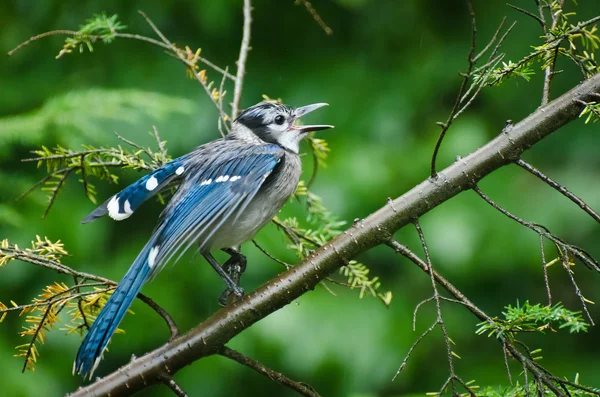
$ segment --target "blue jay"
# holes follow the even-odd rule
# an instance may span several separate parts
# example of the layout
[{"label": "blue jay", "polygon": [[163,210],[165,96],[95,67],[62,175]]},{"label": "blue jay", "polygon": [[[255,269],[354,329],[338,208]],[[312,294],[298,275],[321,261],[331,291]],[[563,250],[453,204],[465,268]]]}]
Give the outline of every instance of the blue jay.
[{"label": "blue jay", "polygon": [[[239,274],[245,266],[245,260],[237,250],[240,244],[251,239],[266,224],[271,220],[294,192],[301,174],[301,162],[298,154],[300,142],[309,132],[333,128],[329,125],[294,125],[297,119],[327,104],[319,103],[297,108],[275,103],[263,102],[246,109],[233,121],[231,133],[225,137],[200,146],[188,154],[173,160],[132,184],[110,198],[85,218],[82,223],[90,222],[107,214],[114,220],[125,220],[145,201],[172,182],[179,182],[179,187],[161,215],[159,222],[148,241],[124,276],[89,330],[77,353],[73,371],[91,378],[110,339],[145,282],[154,277],[172,259],[177,260],[192,245],[197,244],[199,251],[227,284],[227,292],[239,297],[243,296],[243,290],[239,286]],[[209,251],[221,249],[233,256],[221,267]]]}]

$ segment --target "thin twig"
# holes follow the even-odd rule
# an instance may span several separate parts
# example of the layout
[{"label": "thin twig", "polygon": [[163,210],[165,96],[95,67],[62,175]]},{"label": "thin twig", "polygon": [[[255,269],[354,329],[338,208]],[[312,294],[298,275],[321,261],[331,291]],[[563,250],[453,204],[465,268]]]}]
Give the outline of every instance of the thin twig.
[{"label": "thin twig", "polygon": [[250,0],[244,0],[243,14],[244,18],[243,27],[243,35],[241,43],[239,56],[237,62],[237,72],[236,76],[232,106],[232,119],[236,118],[238,114],[242,91],[246,62],[250,48],[251,26],[252,19],[251,14],[252,9]]},{"label": "thin twig", "polygon": [[138,292],[137,298],[139,299],[151,308],[163,318],[169,328],[171,334],[170,339],[174,339],[176,337],[180,334],[178,327],[172,317],[160,306],[149,297]]},{"label": "thin twig", "polygon": [[548,298],[548,306],[552,306],[552,298],[551,291],[549,283],[548,273],[546,263],[545,253],[544,246],[544,237],[541,235],[539,235],[540,241],[540,247],[542,262],[542,268],[544,277],[544,281]]},{"label": "thin twig", "polygon": [[[164,142],[161,140],[157,127],[153,125],[154,126],[152,126],[155,139],[156,139],[158,148],[160,153],[163,158],[167,158],[167,151],[165,147]],[[160,163],[159,166],[163,165],[164,164]]]},{"label": "thin twig", "polygon": [[506,347],[506,343],[504,343],[503,346],[503,351],[504,361],[510,385],[512,386],[513,384],[512,376],[509,365],[508,358],[508,351]]},{"label": "thin twig", "polygon": [[297,382],[280,373],[270,369],[261,363],[242,354],[237,351],[227,347],[224,345],[218,353],[224,357],[228,358],[250,368],[274,381],[295,391],[301,395],[309,397],[321,397],[312,387],[305,383],[301,382]]},{"label": "thin twig", "polygon": [[310,14],[311,14],[313,18],[319,25],[324,31],[327,35],[331,35],[333,34],[333,30],[326,24],[317,12],[309,1],[305,0],[298,0],[297,3],[302,3]]},{"label": "thin twig", "polygon": [[223,116],[226,114],[223,108],[224,88],[225,78],[223,77],[220,84],[219,89],[219,97],[218,102],[220,115],[219,120],[218,127],[219,125],[219,131],[222,137],[225,137],[226,134],[223,132],[221,126],[223,125],[227,131],[228,134],[231,130],[227,122],[227,118]]},{"label": "thin twig", "polygon": [[118,139],[119,139],[131,146],[142,151],[148,156],[150,160],[154,160],[154,157],[150,151],[146,148],[122,136],[117,132],[115,130],[114,133]]},{"label": "thin twig", "polygon": [[433,331],[438,324],[437,320],[419,336],[411,346],[405,356],[403,360],[395,374],[392,379],[394,382],[397,377],[405,368],[410,358],[412,353],[417,346],[427,335]]},{"label": "thin twig", "polygon": [[172,377],[163,374],[162,379],[164,384],[178,397],[186,397],[188,396],[186,392],[178,385]]},{"label": "thin twig", "polygon": [[486,195],[475,185],[472,188],[480,197],[494,208],[509,218],[543,236],[557,245],[557,247],[562,247],[580,260],[591,269],[600,272],[600,264],[594,257],[584,250],[582,248],[569,244],[553,234],[549,232],[548,228],[542,225],[526,221],[509,212],[497,204],[490,198]]},{"label": "thin twig", "polygon": [[[87,317],[83,308],[82,304],[83,300],[79,297],[77,300],[78,309],[80,314],[82,318],[83,324],[86,329],[89,330],[90,326],[88,322]],[[79,284],[78,277],[74,275],[73,277],[75,285],[77,286],[76,292],[81,294],[81,290],[78,286]]]},{"label": "thin twig", "polygon": [[[77,36],[81,34],[77,31],[67,30],[54,30],[37,35],[20,44],[12,50],[8,52],[8,56],[12,56],[16,52],[35,41],[37,41],[43,38],[54,35],[62,35]],[[160,41],[142,35],[116,32],[112,32],[112,35],[117,38],[131,39],[146,42],[166,49],[171,51],[171,46]],[[198,56],[198,60],[210,67],[216,71],[222,74],[227,78],[235,81],[235,77],[224,70],[207,59],[200,56]],[[101,39],[101,36],[95,35],[80,35],[93,42]]]},{"label": "thin twig", "polygon": [[458,110],[461,102],[461,99],[465,91],[473,69],[475,65],[476,37],[477,30],[476,29],[476,25],[475,14],[470,0],[465,0],[466,2],[471,20],[471,48],[468,57],[468,70],[464,75],[457,95],[453,107],[447,120],[445,123],[438,123],[443,128],[439,135],[432,156],[430,177],[434,179],[437,175],[436,166],[437,156],[443,140],[454,119],[454,116]]},{"label": "thin twig", "polygon": [[575,292],[580,301],[587,318],[591,325],[594,326],[595,324],[587,306],[587,300],[583,295],[578,285],[573,276],[573,272],[570,267],[569,261],[567,255],[561,255],[561,260],[563,267],[567,273],[568,276],[575,290]]},{"label": "thin twig", "polygon": [[50,189],[52,189],[52,193],[49,200],[49,203],[43,215],[42,214],[42,219],[46,219],[45,218],[49,212],[54,203],[59,192],[59,191],[66,181],[66,180],[70,174],[73,170],[74,169],[67,169],[63,174],[59,181],[55,184],[57,185]]},{"label": "thin twig", "polygon": [[7,53],[11,57],[14,53],[33,42],[46,37],[54,35],[77,35],[79,32],[68,30],[54,30],[37,35],[32,37],[26,41],[20,44],[16,47]]},{"label": "thin twig", "polygon": [[[138,9],[138,12],[146,21],[167,47],[169,51],[171,51],[170,55],[179,60],[188,66],[188,68],[192,74],[201,85],[205,91],[205,92],[219,111],[222,118],[226,116],[219,107],[218,103],[213,96],[210,87],[200,75],[196,71],[196,65],[183,55],[183,51],[179,49],[167,39],[164,35],[144,12]],[[237,84],[237,77],[236,82]]]},{"label": "thin twig", "polygon": [[27,190],[18,196],[15,200],[15,201],[19,201],[32,192],[39,186],[43,184],[47,181],[51,179],[54,175],[58,175],[64,173],[70,168],[66,167],[52,172],[47,175],[38,181],[34,184]]},{"label": "thin twig", "polygon": [[269,253],[254,240],[252,240],[252,242],[255,246],[257,248],[264,254],[269,258],[277,263],[278,263],[282,265],[287,269],[291,269],[292,265],[281,260],[275,257]]},{"label": "thin twig", "polygon": [[[94,149],[90,150],[87,150],[65,154],[61,154],[48,156],[42,157],[44,156],[21,159],[21,162],[26,162],[41,161],[59,159],[67,159],[71,158],[80,157],[81,155],[85,155],[97,153],[102,153],[115,149]],[[30,153],[35,153],[34,151]]]},{"label": "thin twig", "polygon": [[569,199],[576,204],[596,221],[600,223],[600,215],[595,211],[580,198],[571,192],[566,188],[543,173],[536,168],[521,159],[519,159],[514,163],[529,172]]},{"label": "thin twig", "polygon": [[[541,106],[546,105],[550,99],[550,92],[552,79],[554,75],[555,66],[559,51],[558,47],[557,47],[546,52],[546,59],[550,58],[550,62],[547,65],[544,72],[545,73],[542,94]],[[558,22],[558,18],[555,12],[551,9],[550,16],[551,14],[552,24],[549,30],[547,26],[544,19],[542,27],[546,40],[550,40],[554,37],[548,33],[551,31],[555,30]],[[564,2],[561,0],[556,3],[562,9]],[[543,16],[543,11],[541,8],[540,12]]]},{"label": "thin twig", "polygon": [[[454,381],[457,377],[455,373],[454,367],[453,350],[452,352],[451,342],[442,316],[440,295],[438,291],[428,247],[424,235],[423,231],[417,219],[415,219],[414,224],[420,239],[427,263],[433,291],[433,297],[436,304],[437,319],[436,322],[441,328],[445,343],[447,352],[447,358],[449,366],[450,375],[449,380],[452,390],[452,396],[457,395],[456,386]],[[446,388],[443,386],[442,390]]]},{"label": "thin twig", "polygon": [[542,28],[545,28],[545,22],[539,17],[529,11],[511,4],[510,3],[506,3],[506,5],[532,18],[538,22],[540,24]]},{"label": "thin twig", "polygon": [[22,368],[22,373],[24,373],[28,366],[30,357],[31,357],[33,349],[41,330],[46,328],[45,324],[48,317],[53,309],[53,305],[48,305],[40,321],[38,326],[32,336],[31,341],[28,345],[24,358],[24,364]]}]

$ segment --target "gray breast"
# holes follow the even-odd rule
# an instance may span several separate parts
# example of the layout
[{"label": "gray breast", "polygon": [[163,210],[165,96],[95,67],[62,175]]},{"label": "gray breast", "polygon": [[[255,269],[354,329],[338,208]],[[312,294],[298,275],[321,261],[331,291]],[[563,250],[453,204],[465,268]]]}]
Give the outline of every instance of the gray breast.
[{"label": "gray breast", "polygon": [[204,245],[208,249],[213,250],[230,247],[235,247],[253,238],[255,234],[275,216],[295,191],[301,174],[301,162],[299,156],[293,153],[286,152],[281,161],[264,183],[256,195],[244,210],[237,216],[230,217],[214,234]]}]

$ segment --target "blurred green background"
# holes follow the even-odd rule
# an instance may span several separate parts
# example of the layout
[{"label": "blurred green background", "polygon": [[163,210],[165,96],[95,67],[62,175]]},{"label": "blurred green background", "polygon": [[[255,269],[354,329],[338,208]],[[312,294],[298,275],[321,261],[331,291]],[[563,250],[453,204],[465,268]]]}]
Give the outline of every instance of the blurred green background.
[{"label": "blurred green background", "polygon": [[[453,102],[470,44],[470,26],[463,1],[405,0],[348,0],[314,1],[314,6],[335,33],[327,37],[303,6],[295,6],[293,1],[254,0],[252,44],[241,106],[253,105],[265,94],[295,106],[325,101],[331,105],[309,119],[337,126],[326,135],[332,149],[328,167],[321,171],[313,188],[328,208],[348,222],[366,216],[428,176],[431,153],[440,128],[434,122],[445,120]],[[14,199],[45,174],[43,169],[19,161],[40,146],[117,145],[114,131],[144,145],[155,144],[148,133],[155,124],[175,157],[217,136],[216,111],[196,81],[186,78],[184,67],[154,47],[137,41],[117,40],[111,45],[96,44],[94,53],[74,54],[55,60],[64,38],[55,36],[28,46],[11,57],[0,56],[0,237],[25,246],[38,234],[63,241],[71,256],[63,262],[79,270],[119,280],[149,235],[162,206],[150,201],[129,220],[117,223],[106,219],[82,226],[79,221],[95,207],[83,194],[82,186],[72,177],[47,218],[41,219],[47,198],[40,190],[17,203]],[[414,333],[411,326],[413,307],[432,293],[428,275],[382,246],[359,257],[395,296],[389,309],[373,298],[358,299],[358,292],[334,286],[336,297],[320,287],[232,339],[230,346],[297,380],[306,381],[324,396],[401,396],[436,391],[448,376],[445,348],[439,331],[426,339],[414,353],[404,373],[391,380],[411,344],[436,318],[432,305],[421,310]],[[500,315],[503,306],[521,301],[545,303],[538,235],[503,217],[469,191],[424,215],[422,224],[430,245],[434,266],[490,315]],[[136,10],[143,9],[173,42],[203,49],[203,56],[234,71],[242,27],[241,0],[37,1],[10,1],[0,4],[0,49],[5,53],[29,37],[53,29],[75,29],[98,12],[117,13],[129,32],[154,35]],[[553,232],[599,256],[599,225],[566,199],[514,165],[488,176],[479,186],[495,200],[516,214],[549,227]],[[0,326],[0,382],[3,396],[62,395],[83,383],[70,372],[80,338],[60,330],[50,332],[35,372],[21,374],[22,360],[13,357],[15,345],[27,342],[17,335],[25,320],[11,314]],[[486,89],[451,130],[441,149],[440,167],[450,164],[457,154],[464,156],[498,134],[507,119],[519,120],[540,106],[542,80],[538,66],[531,82],[511,80],[494,89]],[[594,208],[600,208],[600,166],[598,126],[578,120],[534,147],[523,157],[578,194]],[[169,311],[184,332],[217,310],[217,296],[225,286],[203,259],[187,257],[174,267],[170,267],[142,290]],[[508,385],[501,348],[492,338],[474,336],[477,321],[463,307],[445,306],[444,316],[460,360],[455,360],[458,375],[484,386]],[[279,385],[225,358],[210,356],[179,371],[175,380],[191,395],[216,396],[245,395],[296,395]],[[542,364],[559,376],[573,379],[578,372],[583,383],[600,388],[600,332],[594,327],[588,334],[570,336],[566,330],[523,338],[533,348],[542,348]],[[169,334],[161,319],[138,301],[122,324],[127,334],[115,336],[97,375],[103,376],[129,360],[164,343]],[[516,61],[540,42],[540,25],[506,6],[504,0],[474,0],[480,48],[488,41],[504,16],[518,22],[502,49]],[[72,280],[28,264],[14,262],[0,270],[0,301],[26,303],[51,282]],[[243,248],[250,262],[242,284],[249,292],[283,269],[248,244]],[[575,311],[581,307],[563,270],[556,265],[548,270],[555,299]],[[273,254],[291,263],[298,260],[271,224],[256,239]],[[580,81],[577,70],[562,59],[553,89],[554,98]],[[587,298],[598,302],[600,277],[578,264],[575,274]],[[580,0],[578,21],[598,14],[598,0]],[[407,227],[396,236],[421,253],[414,229]],[[100,201],[118,191],[118,186],[98,183]],[[292,202],[282,214],[304,217],[303,205]],[[156,385],[142,395],[170,396],[166,387]],[[132,171],[121,171],[123,185],[140,176]],[[517,3],[533,11],[534,0]],[[522,369],[512,363],[513,376],[518,377]],[[592,315],[600,321],[599,310],[592,305]],[[209,78],[219,81],[219,75],[209,70]],[[305,157],[308,172],[312,160]]]}]

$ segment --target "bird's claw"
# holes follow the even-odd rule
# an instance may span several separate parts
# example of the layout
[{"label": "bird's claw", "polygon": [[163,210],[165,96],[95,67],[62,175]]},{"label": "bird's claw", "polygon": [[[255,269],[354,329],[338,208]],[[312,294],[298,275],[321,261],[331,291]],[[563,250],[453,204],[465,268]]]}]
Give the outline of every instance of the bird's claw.
[{"label": "bird's claw", "polygon": [[234,287],[229,287],[219,296],[218,301],[220,306],[225,307],[234,302],[240,300],[244,295],[244,289],[238,286],[232,286]]}]

